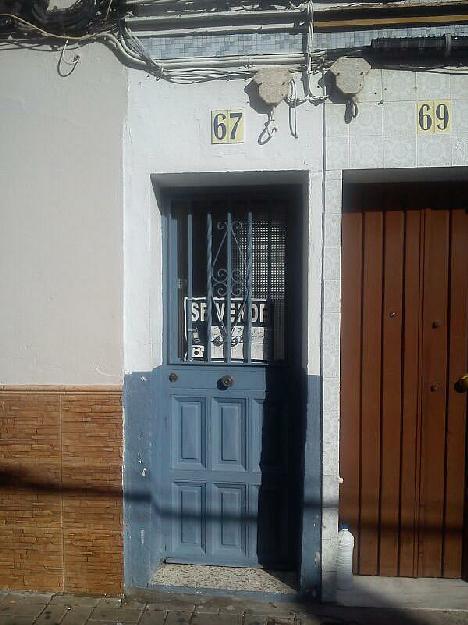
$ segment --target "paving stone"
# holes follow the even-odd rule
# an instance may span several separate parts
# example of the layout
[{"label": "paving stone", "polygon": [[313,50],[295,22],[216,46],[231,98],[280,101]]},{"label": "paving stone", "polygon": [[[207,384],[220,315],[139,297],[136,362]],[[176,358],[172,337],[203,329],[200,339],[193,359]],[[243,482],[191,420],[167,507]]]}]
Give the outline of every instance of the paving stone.
[{"label": "paving stone", "polygon": [[263,603],[250,603],[245,606],[245,611],[244,609],[246,615],[264,615],[268,616],[281,618],[288,617],[293,617],[296,611],[288,604],[284,606],[280,604]]},{"label": "paving stone", "polygon": [[190,621],[192,614],[191,612],[183,611],[185,612],[179,611],[171,611],[173,612],[168,612],[165,625],[188,625]]},{"label": "paving stone", "polygon": [[241,625],[242,621],[242,614],[226,614],[220,615],[212,613],[197,612],[192,618],[191,625]]},{"label": "paving stone", "polygon": [[66,606],[62,604],[48,604],[43,611],[34,623],[34,625],[59,625],[66,614],[67,614],[68,610]]},{"label": "paving stone", "polygon": [[200,605],[196,605],[195,609],[195,613],[199,613],[208,614],[218,615],[220,612],[220,608],[218,604],[216,603],[213,604],[209,603],[208,603]]},{"label": "paving stone", "polygon": [[25,601],[8,601],[0,603],[0,616],[15,616],[19,618],[26,617],[33,619],[39,616],[46,606],[46,603],[37,603]]},{"label": "paving stone", "polygon": [[139,609],[142,610],[146,608],[146,603],[132,599],[128,599],[125,596],[121,598],[121,606],[127,608]]},{"label": "paving stone", "polygon": [[99,597],[88,596],[74,595],[67,593],[61,594],[55,594],[50,601],[50,605],[57,604],[61,604],[72,607],[90,607],[94,608],[98,603],[100,601]]},{"label": "paving stone", "polygon": [[145,610],[141,619],[138,625],[163,625],[166,618],[166,611],[157,611],[153,610],[151,611]]},{"label": "paving stone", "polygon": [[246,614],[245,617],[244,621],[244,625],[267,625],[267,621],[268,617],[267,615],[255,614]]},{"label": "paving stone", "polygon": [[9,601],[26,601],[29,603],[40,603],[47,604],[52,598],[54,593],[50,593],[28,592],[24,591],[18,592],[13,592],[9,591],[6,598]]},{"label": "paving stone", "polygon": [[[323,617],[322,617],[318,615],[307,615],[301,614],[297,619],[296,621],[297,625],[321,625]],[[343,625],[344,625],[345,621],[344,620]]]},{"label": "paving stone", "polygon": [[196,607],[195,603],[189,603],[180,605],[179,603],[174,603],[169,601],[167,602],[162,602],[147,604],[147,610],[152,611],[162,611],[183,612],[192,613]]},{"label": "paving stone", "polygon": [[66,612],[64,617],[60,625],[84,625],[88,620],[95,606],[77,606],[69,607],[65,606]]},{"label": "paving stone", "polygon": [[107,597],[103,598],[98,599],[98,607],[115,608],[120,608],[124,603],[125,602],[121,599],[123,598],[115,597]]},{"label": "paving stone", "polygon": [[142,609],[135,609],[120,607],[110,607],[98,605],[93,611],[91,615],[90,622],[98,622],[107,621],[123,623],[137,623],[141,615]]},{"label": "paving stone", "polygon": [[32,617],[28,617],[22,616],[20,617],[16,615],[0,615],[0,625],[32,625],[33,621]]}]

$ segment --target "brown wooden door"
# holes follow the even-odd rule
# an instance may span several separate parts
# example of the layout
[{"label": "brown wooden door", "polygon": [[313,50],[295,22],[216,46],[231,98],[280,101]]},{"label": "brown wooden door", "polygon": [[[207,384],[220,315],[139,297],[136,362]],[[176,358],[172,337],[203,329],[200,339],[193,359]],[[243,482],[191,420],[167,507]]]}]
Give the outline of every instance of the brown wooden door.
[{"label": "brown wooden door", "polygon": [[468,552],[464,520],[466,501],[466,417],[467,395],[454,392],[454,382],[467,372],[468,185],[467,184],[363,185],[345,189],[342,234],[342,322],[340,471],[343,478],[340,497],[340,520],[348,524],[356,538],[355,573],[366,575],[457,578],[467,574]]}]

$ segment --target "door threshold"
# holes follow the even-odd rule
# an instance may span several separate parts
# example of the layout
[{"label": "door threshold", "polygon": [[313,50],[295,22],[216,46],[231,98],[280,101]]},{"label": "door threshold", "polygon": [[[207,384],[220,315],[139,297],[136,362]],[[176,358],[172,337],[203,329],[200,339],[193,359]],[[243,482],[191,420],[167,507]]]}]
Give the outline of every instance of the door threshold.
[{"label": "door threshold", "polygon": [[297,593],[297,577],[295,572],[289,571],[278,571],[255,568],[184,564],[174,564],[162,563],[152,578],[152,584],[168,588],[189,588],[193,590],[203,589],[208,590],[256,592],[291,595]]},{"label": "door threshold", "polygon": [[344,591],[337,590],[337,604],[344,606],[408,609],[455,610],[461,610],[466,611],[468,607],[468,583],[460,579],[422,578],[385,577],[373,576],[354,576],[352,589]]}]

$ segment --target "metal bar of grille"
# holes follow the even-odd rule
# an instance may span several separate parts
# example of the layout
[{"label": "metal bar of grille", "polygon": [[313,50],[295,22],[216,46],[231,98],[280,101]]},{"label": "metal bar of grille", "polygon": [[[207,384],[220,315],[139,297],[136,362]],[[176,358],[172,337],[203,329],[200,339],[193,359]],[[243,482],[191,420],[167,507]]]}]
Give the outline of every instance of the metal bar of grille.
[{"label": "metal bar of grille", "polygon": [[225,357],[227,363],[231,363],[231,338],[232,334],[231,329],[231,301],[232,279],[231,270],[232,272],[232,214],[230,209],[227,210],[227,222],[226,226],[227,228],[226,249],[227,271],[226,296],[226,326],[225,349]]},{"label": "metal bar of grille", "polygon": [[192,255],[192,232],[193,228],[192,219],[192,208],[190,207],[187,216],[187,313],[187,359],[190,363],[192,360],[192,343],[193,339],[192,322],[192,280],[193,276],[192,271],[192,264],[193,260]]},{"label": "metal bar of grille", "polygon": [[252,211],[248,210],[247,229],[247,296],[246,300],[247,316],[247,322],[245,342],[244,341],[246,352],[247,362],[251,363],[252,353],[252,287],[253,251],[252,230]]},{"label": "metal bar of grille", "polygon": [[207,212],[207,228],[206,232],[207,240],[207,267],[206,265],[207,273],[207,319],[206,342],[206,356],[207,362],[211,362],[211,338],[212,316],[212,304],[213,300],[212,293],[212,217],[211,212]]}]

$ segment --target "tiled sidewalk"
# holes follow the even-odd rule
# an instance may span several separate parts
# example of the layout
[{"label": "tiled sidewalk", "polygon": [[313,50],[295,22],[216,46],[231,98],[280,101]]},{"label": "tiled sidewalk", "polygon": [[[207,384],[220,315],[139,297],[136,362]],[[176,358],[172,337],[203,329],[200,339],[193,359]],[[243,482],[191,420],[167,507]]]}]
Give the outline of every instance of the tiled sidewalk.
[{"label": "tiled sidewalk", "polygon": [[294,603],[257,602],[237,597],[233,598],[210,597],[203,595],[152,593],[148,603],[116,598],[103,598],[62,594],[0,592],[0,625],[468,625],[468,608],[464,611],[409,610],[353,608]]}]

